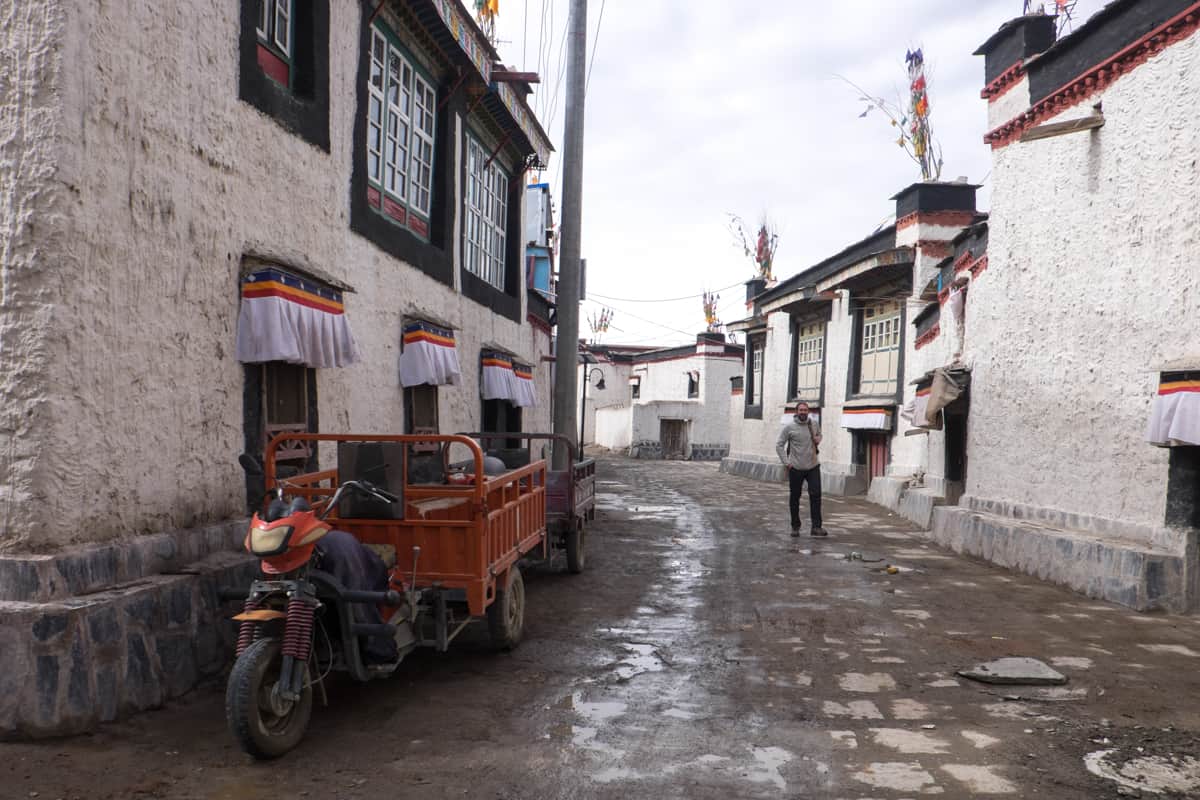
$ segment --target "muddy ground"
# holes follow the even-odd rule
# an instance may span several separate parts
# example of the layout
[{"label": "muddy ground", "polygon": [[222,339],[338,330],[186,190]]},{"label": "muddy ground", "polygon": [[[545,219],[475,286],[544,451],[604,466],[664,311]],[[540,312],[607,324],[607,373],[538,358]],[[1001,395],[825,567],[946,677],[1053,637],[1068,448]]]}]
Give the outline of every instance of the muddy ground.
[{"label": "muddy ground", "polygon": [[[788,537],[784,488],[719,474],[713,465],[642,462],[606,456],[601,462],[601,512],[590,532],[588,572],[579,576],[548,572],[529,573],[526,641],[511,654],[492,654],[479,638],[444,653],[412,656],[392,679],[359,686],[343,682],[332,686],[329,708],[316,708],[308,737],[296,752],[274,763],[252,763],[233,746],[222,716],[222,686],[206,687],[180,702],[84,737],[29,744],[0,744],[0,798],[251,800],[258,798],[869,798],[1010,796],[1073,799],[1152,795],[1151,788],[1200,797],[1200,618],[1141,615],[924,545],[905,522],[858,499],[825,498],[829,540]],[[958,669],[1007,654],[1039,657],[1071,678],[1064,688],[991,687],[954,677]]]}]

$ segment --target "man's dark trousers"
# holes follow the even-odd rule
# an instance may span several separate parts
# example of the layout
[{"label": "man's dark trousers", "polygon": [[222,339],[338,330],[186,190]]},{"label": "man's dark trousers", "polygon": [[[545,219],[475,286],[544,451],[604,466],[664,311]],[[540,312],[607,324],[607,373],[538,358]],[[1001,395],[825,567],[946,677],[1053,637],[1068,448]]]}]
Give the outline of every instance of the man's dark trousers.
[{"label": "man's dark trousers", "polygon": [[822,528],[821,503],[821,484],[820,465],[808,470],[801,470],[794,468],[788,469],[789,489],[789,507],[792,530],[798,530],[801,526],[799,511],[799,505],[804,482],[808,485],[811,520],[813,529]]}]

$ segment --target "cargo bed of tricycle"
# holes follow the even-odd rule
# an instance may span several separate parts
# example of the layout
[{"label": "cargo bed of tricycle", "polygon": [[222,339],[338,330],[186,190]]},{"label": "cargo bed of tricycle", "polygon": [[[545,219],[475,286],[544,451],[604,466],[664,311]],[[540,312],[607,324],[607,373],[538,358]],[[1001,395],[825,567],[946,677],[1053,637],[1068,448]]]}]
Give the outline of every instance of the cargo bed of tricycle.
[{"label": "cargo bed of tricycle", "polygon": [[[484,454],[480,445],[468,437],[445,435],[413,435],[315,434],[284,434],[271,441],[264,456],[267,489],[284,484],[289,495],[306,497],[316,508],[323,508],[341,482],[351,478],[369,480],[401,496],[391,507],[371,508],[343,501],[326,519],[334,528],[348,532],[381,555],[393,576],[418,589],[446,590],[465,604],[471,617],[484,616],[513,566],[525,556],[547,558],[547,463],[539,459],[497,475],[484,475]],[[334,464],[331,468],[284,478],[277,477],[276,454],[285,443],[287,447],[328,448],[315,456],[321,465]],[[469,466],[463,483],[450,483],[446,468],[451,446],[466,448]],[[444,468],[423,472],[416,467],[441,460]]]},{"label": "cargo bed of tricycle", "polygon": [[[509,468],[517,467],[550,457],[550,448],[560,443],[567,451],[567,463],[564,470],[547,470],[545,501],[546,524],[551,544],[566,551],[569,570],[576,573],[581,572],[584,564],[584,542],[587,524],[595,518],[595,459],[584,458],[567,437],[557,434],[542,433],[474,432],[459,434],[479,441],[485,453],[500,459]],[[545,452],[536,452],[540,447]]]}]

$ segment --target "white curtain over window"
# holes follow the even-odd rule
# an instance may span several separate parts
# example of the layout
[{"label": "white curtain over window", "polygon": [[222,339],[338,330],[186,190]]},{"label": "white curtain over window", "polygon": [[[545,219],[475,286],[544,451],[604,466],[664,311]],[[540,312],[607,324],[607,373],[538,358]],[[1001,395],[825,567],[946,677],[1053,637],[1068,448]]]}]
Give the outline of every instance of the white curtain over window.
[{"label": "white curtain over window", "polygon": [[510,357],[502,353],[491,351],[483,351],[482,359],[481,397],[485,400],[491,400],[500,399],[515,403],[516,389],[516,377],[513,371],[513,363]]},{"label": "white curtain over window", "polygon": [[1164,374],[1160,380],[1158,392],[1152,404],[1146,438],[1149,443],[1160,446],[1200,445],[1200,373],[1191,373],[1184,375]]},{"label": "white curtain over window", "polygon": [[458,385],[461,375],[453,331],[422,321],[408,323],[403,330],[403,346],[400,362],[400,377],[402,386],[407,387],[426,384],[431,386]]},{"label": "white curtain over window", "polygon": [[868,408],[845,408],[842,412],[842,428],[857,430],[869,430],[890,431],[892,427],[892,418],[893,410],[889,408],[872,407]]},{"label": "white curtain over window", "polygon": [[533,375],[533,367],[514,362],[513,366],[514,384],[514,398],[512,402],[519,407],[533,407],[537,405],[537,400]]},{"label": "white curtain over window", "polygon": [[243,363],[259,363],[281,361],[316,368],[341,367],[357,362],[359,358],[356,344],[344,311],[341,292],[329,286],[298,277],[278,269],[269,268],[256,271],[243,279],[241,304],[236,341],[236,358]]}]

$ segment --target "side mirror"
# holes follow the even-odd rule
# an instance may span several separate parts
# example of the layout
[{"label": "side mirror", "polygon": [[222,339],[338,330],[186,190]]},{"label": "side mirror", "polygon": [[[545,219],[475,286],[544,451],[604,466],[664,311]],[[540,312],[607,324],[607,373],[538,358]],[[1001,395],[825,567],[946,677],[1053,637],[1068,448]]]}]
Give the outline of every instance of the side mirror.
[{"label": "side mirror", "polygon": [[264,471],[260,462],[253,456],[248,453],[242,453],[238,459],[239,463],[248,476],[255,477],[264,477]]}]

